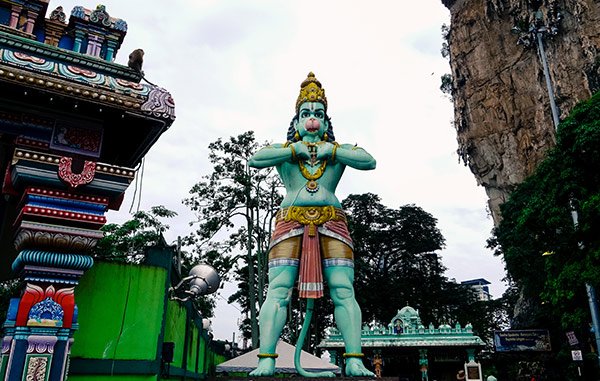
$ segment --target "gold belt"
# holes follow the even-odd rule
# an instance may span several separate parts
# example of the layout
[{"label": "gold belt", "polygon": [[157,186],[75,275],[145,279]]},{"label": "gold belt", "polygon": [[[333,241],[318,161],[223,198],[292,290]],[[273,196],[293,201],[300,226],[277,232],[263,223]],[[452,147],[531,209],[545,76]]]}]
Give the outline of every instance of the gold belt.
[{"label": "gold belt", "polygon": [[340,209],[333,206],[290,206],[279,210],[276,215],[276,222],[285,221],[295,221],[303,225],[309,225],[309,236],[314,236],[316,232],[316,226],[322,225],[329,221],[342,221],[347,222],[346,214]]}]

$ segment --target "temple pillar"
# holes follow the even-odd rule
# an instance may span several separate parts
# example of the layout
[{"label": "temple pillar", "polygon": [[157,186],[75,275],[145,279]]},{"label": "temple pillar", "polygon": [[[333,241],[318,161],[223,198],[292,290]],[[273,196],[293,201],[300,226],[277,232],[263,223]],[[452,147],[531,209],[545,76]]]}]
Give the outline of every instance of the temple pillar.
[{"label": "temple pillar", "polygon": [[107,45],[107,47],[105,59],[106,61],[111,62],[114,60],[117,47],[118,41],[109,37],[106,41]]},{"label": "temple pillar", "polygon": [[419,349],[419,367],[421,374],[421,380],[424,381],[428,381],[428,353],[427,349]]},{"label": "temple pillar", "polygon": [[330,358],[329,362],[332,364],[337,365],[338,365],[338,354],[336,350],[328,350],[328,351]]},{"label": "temple pillar", "polygon": [[[106,222],[104,215],[110,202],[110,196],[102,196],[97,193],[121,195],[135,174],[132,170],[89,161],[84,161],[79,173],[73,168],[73,158],[16,146],[9,169],[10,181],[4,185],[4,193],[19,198],[14,244],[18,254],[12,265],[12,269],[19,277],[23,285],[21,297],[13,300],[4,327],[5,335],[2,348],[2,367],[6,381],[17,381],[33,379],[59,381],[66,380],[68,358],[73,335],[77,328],[77,310],[75,300],[75,288],[84,272],[93,265],[93,259],[88,254],[102,236],[100,229]],[[19,138],[16,142],[26,144],[30,140]],[[101,181],[95,181],[99,176],[103,177]],[[100,142],[101,136],[95,137]]]},{"label": "temple pillar", "polygon": [[26,33],[33,34],[34,24],[35,26],[35,21],[38,15],[37,13],[30,10],[28,10],[27,15],[27,20],[25,30]]},{"label": "temple pillar", "polygon": [[73,51],[80,53],[81,51],[83,41],[85,37],[85,32],[81,30],[76,30],[75,33],[75,37],[73,47]]},{"label": "temple pillar", "polygon": [[7,361],[6,381],[28,379],[64,380],[68,353],[68,342],[77,328],[76,322],[77,316],[74,297],[74,287],[83,273],[94,264],[92,258],[85,255],[57,253],[37,250],[22,250],[13,264],[13,270],[17,272],[25,285],[21,298],[13,302],[13,310],[9,312],[5,326],[13,327],[12,343],[6,342],[10,349]]},{"label": "temple pillar", "polygon": [[14,28],[16,29],[17,27],[20,16],[22,9],[21,7],[17,6],[13,6],[11,10],[11,14],[10,18],[9,27]]},{"label": "temple pillar", "polygon": [[91,33],[88,37],[87,54],[92,56],[99,57],[100,57],[101,50],[104,40],[103,36],[96,35]]},{"label": "temple pillar", "polygon": [[475,349],[473,348],[468,348],[467,350],[466,348],[467,358],[467,362],[475,362]]}]

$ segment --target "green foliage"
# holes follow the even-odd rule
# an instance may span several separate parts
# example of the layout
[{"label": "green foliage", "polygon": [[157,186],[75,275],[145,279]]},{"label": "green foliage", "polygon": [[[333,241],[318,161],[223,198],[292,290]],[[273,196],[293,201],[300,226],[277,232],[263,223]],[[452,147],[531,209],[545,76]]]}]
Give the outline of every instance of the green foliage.
[{"label": "green foliage", "polygon": [[101,229],[106,234],[98,243],[93,252],[93,256],[105,260],[110,260],[128,262],[139,262],[149,247],[158,245],[162,240],[162,234],[170,227],[160,219],[176,217],[177,213],[168,209],[161,205],[152,207],[149,212],[139,211],[134,214],[132,219],[122,224],[107,224]]},{"label": "green foliage", "polygon": [[[533,323],[539,327],[547,327],[563,336],[562,331],[573,330],[585,341],[589,336],[589,310],[586,300],[585,283],[600,287],[600,174],[598,170],[600,163],[600,92],[589,100],[576,106],[569,117],[560,124],[557,136],[557,145],[549,151],[547,157],[532,175],[516,188],[501,209],[503,220],[495,230],[488,244],[503,256],[509,277],[519,288],[524,297],[537,304],[538,315],[533,317]],[[571,211],[578,211],[578,226],[574,225]]]},{"label": "green foliage", "polygon": [[253,346],[256,346],[258,337],[257,310],[264,298],[267,270],[267,248],[274,216],[283,197],[279,194],[280,182],[272,168],[259,171],[248,166],[249,158],[259,149],[252,130],[226,140],[220,139],[209,144],[209,158],[214,170],[190,189],[190,197],[182,201],[196,214],[197,220],[190,224],[196,227],[195,231],[186,238],[186,245],[193,245],[195,252],[202,253],[208,248],[219,252],[223,260],[230,263],[229,270],[239,263],[233,274],[234,279],[238,281],[240,290],[231,297],[229,301],[239,303],[244,312],[250,312],[251,320]]},{"label": "green foliage", "polygon": [[455,91],[453,83],[453,78],[451,74],[446,73],[440,77],[441,81],[440,90],[445,94],[451,98],[454,96]]},{"label": "green foliage", "polygon": [[[145,257],[146,252],[150,247],[167,245],[162,235],[170,228],[163,220],[175,217],[177,213],[161,205],[151,207],[149,211],[139,211],[134,214],[131,219],[122,224],[107,224],[102,229],[105,233],[104,237],[99,241],[92,254],[97,259],[108,261],[115,261],[142,264]],[[222,258],[216,250],[206,250],[202,256],[182,250],[181,255],[181,273],[184,277],[193,266],[201,262],[209,264],[220,274],[226,274],[232,264],[226,258]],[[204,317],[213,317],[216,295],[209,295],[193,302]]]},{"label": "green foliage", "polygon": [[450,53],[449,38],[450,40],[450,30],[451,32],[450,26],[446,24],[442,24],[441,28],[441,32],[443,40],[442,47],[440,51],[442,57],[447,58],[449,57]]},{"label": "green foliage", "polygon": [[419,310],[424,323],[471,323],[478,334],[485,339],[489,339],[492,331],[501,325],[504,318],[502,302],[488,303],[478,301],[470,288],[449,280],[444,276],[445,268],[435,252],[442,249],[445,241],[437,226],[437,219],[416,205],[406,205],[394,210],[384,206],[377,195],[368,193],[360,195],[351,195],[341,203],[349,216],[349,225],[355,248],[355,268],[356,272],[355,287],[357,298],[363,312],[363,321],[376,320],[387,324],[400,308],[408,304]]},{"label": "green foliage", "polygon": [[2,318],[6,318],[9,305],[10,299],[18,297],[21,289],[21,284],[18,279],[5,280],[7,281],[0,282],[0,315]]}]

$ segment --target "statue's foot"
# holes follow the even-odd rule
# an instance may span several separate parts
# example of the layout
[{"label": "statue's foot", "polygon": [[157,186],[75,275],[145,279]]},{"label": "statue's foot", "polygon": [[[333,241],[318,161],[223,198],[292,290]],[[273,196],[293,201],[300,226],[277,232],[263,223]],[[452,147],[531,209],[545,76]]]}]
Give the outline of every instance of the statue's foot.
[{"label": "statue's foot", "polygon": [[359,377],[375,377],[375,374],[367,369],[365,367],[362,361],[362,359],[358,358],[346,358],[346,365],[345,370],[346,376],[354,377],[358,376]]},{"label": "statue's foot", "polygon": [[274,374],[275,364],[275,358],[261,358],[259,360],[257,368],[250,372],[248,376],[271,376]]}]

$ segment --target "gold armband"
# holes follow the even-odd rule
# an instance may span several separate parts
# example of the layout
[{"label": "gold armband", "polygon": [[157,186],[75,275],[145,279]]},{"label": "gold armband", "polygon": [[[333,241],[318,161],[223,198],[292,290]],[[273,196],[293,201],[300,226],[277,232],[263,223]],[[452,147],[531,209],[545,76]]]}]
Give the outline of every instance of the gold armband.
[{"label": "gold armband", "polygon": [[291,145],[289,145],[289,147],[291,151],[292,161],[295,162],[297,161],[296,153],[294,147]]},{"label": "gold armband", "polygon": [[336,154],[337,149],[339,146],[339,144],[335,142],[334,141],[334,146],[332,150],[331,161],[334,162]]}]

